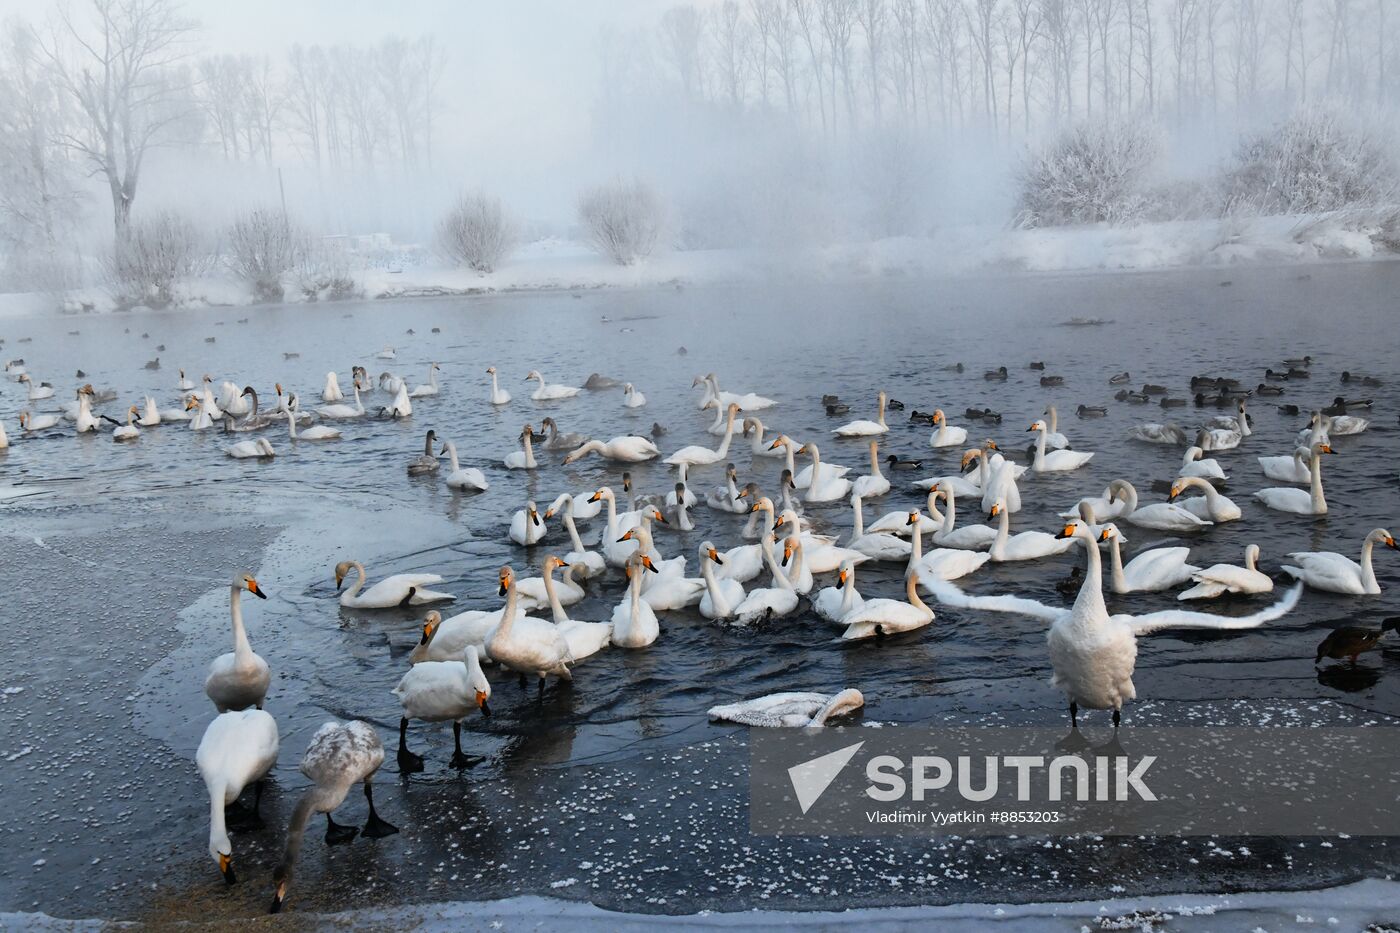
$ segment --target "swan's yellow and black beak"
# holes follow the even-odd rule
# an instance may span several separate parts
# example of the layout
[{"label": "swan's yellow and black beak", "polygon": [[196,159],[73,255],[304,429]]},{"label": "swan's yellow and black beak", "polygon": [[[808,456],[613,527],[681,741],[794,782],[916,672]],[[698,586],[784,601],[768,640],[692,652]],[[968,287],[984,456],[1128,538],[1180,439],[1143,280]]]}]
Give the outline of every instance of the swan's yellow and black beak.
[{"label": "swan's yellow and black beak", "polygon": [[653,513],[653,520],[661,523],[669,525],[669,522],[661,512],[654,510]]},{"label": "swan's yellow and black beak", "polygon": [[534,509],[530,509],[529,513],[531,519],[534,524],[538,525],[542,524],[538,512]]},{"label": "swan's yellow and black beak", "polygon": [[1323,444],[1320,448],[1320,453],[1333,454],[1336,452],[1331,448],[1330,444]]},{"label": "swan's yellow and black beak", "polygon": [[1098,540],[1102,542],[1109,540],[1112,536],[1112,530],[1106,527],[1107,528],[1102,529],[1099,535]]},{"label": "swan's yellow and black beak", "polygon": [[547,520],[553,517],[554,512],[554,508],[548,508],[544,514],[544,518]]},{"label": "swan's yellow and black beak", "polygon": [[773,529],[775,531],[783,526],[786,522],[785,515],[780,515],[774,520]]},{"label": "swan's yellow and black beak", "polygon": [[251,577],[245,578],[247,590],[256,596],[263,599],[267,598],[266,594],[262,591],[255,579]]},{"label": "swan's yellow and black beak", "polygon": [[227,886],[233,886],[237,881],[236,875],[233,866],[231,854],[220,853],[219,858],[219,868]]},{"label": "swan's yellow and black beak", "polygon": [[1389,548],[1396,549],[1397,545],[1395,538],[1392,536],[1387,536],[1385,540],[1386,543]]},{"label": "swan's yellow and black beak", "polygon": [[648,555],[643,555],[641,561],[642,564],[645,568],[653,573],[660,573]]},{"label": "swan's yellow and black beak", "polygon": [[1183,491],[1183,487],[1179,485],[1173,485],[1170,491],[1168,499],[1169,502],[1173,502]]},{"label": "swan's yellow and black beak", "polygon": [[711,547],[708,555],[710,560],[719,565],[723,565],[724,561],[715,548]]},{"label": "swan's yellow and black beak", "polygon": [[768,449],[772,450],[776,449],[783,444],[782,443],[783,438],[781,436],[775,439],[770,445]]},{"label": "swan's yellow and black beak", "polygon": [[843,568],[839,570],[837,579],[838,583],[838,586],[844,586],[846,583],[849,575],[846,569]]},{"label": "swan's yellow and black beak", "polygon": [[755,502],[748,511],[753,512],[759,511],[761,507],[760,503]]},{"label": "swan's yellow and black beak", "polygon": [[1037,430],[1037,424],[1033,424],[1027,428],[1026,431],[1029,432]]},{"label": "swan's yellow and black beak", "polygon": [[488,694],[484,691],[477,690],[475,693],[476,702],[483,716],[489,717],[491,714],[488,702]]},{"label": "swan's yellow and black beak", "polygon": [[936,410],[933,415],[931,423],[935,425],[940,424],[944,417],[942,410]]},{"label": "swan's yellow and black beak", "polygon": [[590,503],[597,502],[601,497],[601,490],[591,495],[587,501]]},{"label": "swan's yellow and black beak", "polygon": [[420,644],[427,645],[432,639],[438,627],[439,622],[435,619],[430,619],[423,625],[423,632]]},{"label": "swan's yellow and black beak", "polygon": [[1064,539],[1074,536],[1077,527],[1075,523],[1067,523],[1064,527],[1056,536],[1057,539]]},{"label": "swan's yellow and black beak", "polygon": [[344,570],[341,567],[337,566],[334,573],[334,578],[337,592],[339,592],[344,580],[345,574]]},{"label": "swan's yellow and black beak", "polygon": [[992,440],[988,439],[986,442],[987,449],[992,450],[999,450],[998,445]]},{"label": "swan's yellow and black beak", "polygon": [[1001,508],[1000,504],[994,504],[991,509],[989,513],[989,517],[996,517],[1000,514]]},{"label": "swan's yellow and black beak", "polygon": [[508,568],[504,568],[500,571],[499,578],[499,584],[498,595],[502,597],[506,596],[513,576],[512,571]]},{"label": "swan's yellow and black beak", "polygon": [[287,886],[285,881],[279,881],[276,887],[273,900],[269,910],[270,915],[279,913],[282,907],[285,897]]},{"label": "swan's yellow and black beak", "polygon": [[783,556],[781,563],[785,567],[791,558],[794,548],[793,539],[790,537],[785,540]]},{"label": "swan's yellow and black beak", "polygon": [[806,452],[806,446],[805,444],[797,448],[795,452],[797,454],[802,454]]},{"label": "swan's yellow and black beak", "polygon": [[630,529],[617,539],[617,543],[620,543],[635,539],[634,529]]},{"label": "swan's yellow and black beak", "polygon": [[907,520],[906,525],[911,526],[917,525],[919,521],[919,513],[915,511],[911,511]]}]

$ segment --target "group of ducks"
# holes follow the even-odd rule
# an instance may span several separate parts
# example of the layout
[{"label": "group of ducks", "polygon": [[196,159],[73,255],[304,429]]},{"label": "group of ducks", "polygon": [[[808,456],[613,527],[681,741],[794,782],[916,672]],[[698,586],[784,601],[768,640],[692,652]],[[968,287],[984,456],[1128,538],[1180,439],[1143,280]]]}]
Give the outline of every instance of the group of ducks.
[{"label": "group of ducks", "polygon": [[[832,435],[866,442],[869,458],[864,476],[822,457],[818,444],[769,431],[757,414],[777,404],[763,395],[723,391],[712,373],[695,379],[699,408],[716,412],[707,429],[719,442],[684,446],[663,458],[654,438],[626,434],[605,441],[561,432],[553,418],[520,433],[520,448],[501,457],[505,470],[539,471],[534,438],[569,464],[594,455],[621,465],[657,460],[677,468],[676,483],[662,495],[638,497],[623,473],[624,508],[610,486],[560,494],[543,511],[531,500],[512,516],[508,536],[527,549],[546,543],[556,516],[566,539],[541,561],[540,577],[519,578],[509,565],[498,570],[500,605],[450,614],[428,610],[408,668],[393,691],[402,706],[397,760],[401,773],[423,770],[423,758],[407,748],[410,722],[453,722],[453,768],[473,763],[461,746],[461,723],[473,714],[490,715],[490,665],[526,679],[573,679],[573,666],[607,648],[643,650],[662,634],[660,615],[693,606],[704,619],[747,626],[796,614],[804,601],[845,640],[876,638],[923,628],[935,619],[922,593],[947,606],[1030,615],[1046,621],[1053,684],[1065,693],[1076,726],[1079,708],[1110,710],[1117,726],[1123,703],[1135,697],[1136,638],[1163,629],[1241,629],[1259,626],[1292,610],[1304,585],[1338,594],[1374,594],[1380,591],[1371,562],[1374,546],[1397,547],[1384,528],[1364,536],[1359,562],[1333,552],[1294,552],[1282,571],[1300,582],[1280,600],[1252,614],[1232,617],[1175,609],[1141,614],[1109,613],[1104,600],[1104,563],[1115,594],[1183,588],[1179,600],[1271,593],[1275,582],[1258,568],[1258,546],[1246,547],[1243,565],[1192,566],[1187,546],[1151,548],[1122,563],[1123,527],[1194,533],[1244,514],[1214,485],[1227,477],[1222,464],[1205,454],[1233,450],[1253,435],[1243,395],[1229,418],[1212,419],[1191,437],[1175,425],[1138,425],[1132,438],[1185,448],[1166,502],[1144,504],[1126,478],[1068,506],[1058,532],[1011,531],[1026,474],[1065,473],[1084,468],[1096,454],[1073,449],[1052,405],[1025,429],[1035,436],[1027,465],[1014,463],[991,441],[970,444],[970,429],[952,425],[942,408],[910,418],[929,425],[928,449],[956,451],[958,468],[912,482],[925,497],[923,507],[890,510],[867,523],[864,505],[895,488],[882,470],[919,470],[923,461],[878,456],[890,400],[879,391],[873,417],[841,424]],[[266,598],[253,576],[239,573],[229,587],[233,650],[211,663],[205,687],[219,714],[208,727],[196,757],[210,797],[209,854],[229,884],[235,881],[230,830],[255,824],[262,781],[278,760],[278,726],[263,706],[271,680],[269,666],[251,647],[240,609],[243,592]],[[325,813],[327,844],[348,843],[359,831],[330,817],[358,783],[370,807],[363,835],[376,839],[398,831],[374,809],[372,780],[386,754],[374,727],[359,721],[328,722],[313,736],[300,768],[312,784],[293,809],[282,859],[274,873],[273,912],[283,906],[310,816]],[[1366,418],[1317,412],[1285,454],[1258,457],[1265,476],[1284,484],[1255,494],[1265,508],[1309,516],[1325,513],[1320,464],[1336,438],[1366,430]],[[1084,571],[1069,609],[1019,596],[970,595],[955,583],[990,563],[1029,561],[1064,553],[1077,544],[1085,549]],[[758,726],[816,726],[862,707],[864,696],[850,688],[831,693],[790,692],[712,707],[710,717]],[[437,574],[395,574],[369,586],[363,563],[346,560],[333,573],[342,606],[368,611],[452,602]],[[259,418],[256,391],[189,385],[180,377],[191,417],[239,430]],[[688,576],[685,554],[664,555],[663,530],[692,531],[700,507],[744,518],[744,542],[725,549],[706,539],[696,549],[695,576]],[[451,455],[448,485],[468,491],[488,488],[484,472],[460,466],[455,445],[430,431],[409,473],[435,472],[441,455]],[[607,619],[575,619],[568,612],[610,568],[622,569],[628,587]],[[637,387],[594,374],[583,388],[553,383],[531,370],[532,401],[565,401],[588,389],[623,388],[623,405],[637,409],[647,402]],[[363,417],[368,374],[356,366],[348,405],[334,373],[328,374],[317,414],[324,420]],[[870,561],[904,565],[902,594],[871,599],[857,589],[857,568]],[[737,433],[754,461],[782,469],[777,491],[765,496],[756,482],[741,484],[730,455]],[[387,415],[411,413],[412,399],[438,394],[437,365],[416,389],[385,373],[377,387],[393,396]],[[329,441],[338,432],[321,424],[298,432],[299,400],[279,387],[270,420],[285,418],[292,438]],[[849,502],[853,529],[845,539],[808,528],[807,510]],[[1339,631],[1319,656],[1350,657],[1379,641],[1380,633]],[[723,481],[707,490],[692,489],[690,473],[725,462]],[[78,423],[90,423],[94,390],[84,385],[75,398]],[[497,407],[512,403],[490,366],[487,402]],[[958,504],[978,510],[996,523],[957,525]],[[593,521],[602,525],[596,550],[585,545],[578,524]],[[249,785],[256,789],[251,816],[236,803]],[[832,415],[849,409],[834,397],[822,401]]]}]

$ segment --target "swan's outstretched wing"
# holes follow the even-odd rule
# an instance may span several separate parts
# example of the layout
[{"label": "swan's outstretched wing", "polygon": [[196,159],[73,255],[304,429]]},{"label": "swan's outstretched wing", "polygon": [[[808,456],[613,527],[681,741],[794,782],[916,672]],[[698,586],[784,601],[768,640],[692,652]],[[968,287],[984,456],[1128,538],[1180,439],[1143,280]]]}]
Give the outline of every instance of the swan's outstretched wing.
[{"label": "swan's outstretched wing", "polygon": [[989,596],[976,596],[968,594],[952,583],[941,579],[920,577],[920,586],[933,595],[940,604],[961,608],[979,609],[1028,615],[1052,623],[1066,615],[1070,610],[1050,606],[1028,598],[1009,595]]},{"label": "swan's outstretched wing", "polygon": [[1129,625],[1138,637],[1166,628],[1225,630],[1254,628],[1279,618],[1291,611],[1299,600],[1303,587],[1301,583],[1294,586],[1276,603],[1251,615],[1235,617],[1181,610],[1166,610],[1137,616],[1119,615],[1113,618]]}]

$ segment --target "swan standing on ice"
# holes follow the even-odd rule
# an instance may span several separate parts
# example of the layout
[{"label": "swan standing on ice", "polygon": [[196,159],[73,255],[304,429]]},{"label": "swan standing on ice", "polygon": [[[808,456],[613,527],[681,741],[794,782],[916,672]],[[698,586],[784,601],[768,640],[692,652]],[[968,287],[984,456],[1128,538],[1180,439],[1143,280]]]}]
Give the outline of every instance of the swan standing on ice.
[{"label": "swan standing on ice", "polygon": [[205,683],[205,692],[220,713],[242,710],[251,707],[262,708],[270,682],[270,671],[266,661],[252,650],[243,621],[241,606],[241,594],[245,590],[262,599],[267,597],[250,574],[237,574],[230,587],[230,615],[233,633],[234,651],[218,656],[211,664]]},{"label": "swan standing on ice", "polygon": [[196,753],[196,762],[210,798],[209,851],[228,886],[236,883],[231,842],[228,832],[226,808],[237,803],[239,796],[248,785],[256,784],[254,805],[246,823],[253,826],[261,824],[258,812],[264,778],[276,763],[279,747],[279,734],[274,718],[260,708],[221,713],[207,727]]},{"label": "swan standing on ice", "polygon": [[339,595],[339,603],[346,608],[370,609],[393,608],[456,600],[454,595],[429,590],[427,587],[444,583],[444,578],[437,574],[396,574],[385,578],[361,594],[360,592],[366,581],[366,572],[362,563],[356,559],[339,562],[334,569],[334,577],[337,591],[341,589],[343,581],[353,568],[358,577],[351,589]]},{"label": "swan standing on ice", "polygon": [[[314,783],[297,802],[289,824],[283,859],[274,872],[275,893],[269,913],[279,913],[289,889],[307,825],[313,813],[325,813],[327,826],[325,840],[327,845],[348,844],[358,832],[367,838],[381,838],[398,832],[397,828],[383,820],[377,813],[373,802],[372,779],[383,762],[384,750],[377,733],[369,724],[358,720],[345,723],[328,721],[315,733],[301,763],[300,771]],[[363,830],[335,823],[330,815],[345,799],[352,785],[362,783],[370,815]]]},{"label": "swan standing on ice", "polygon": [[1201,569],[1188,564],[1189,547],[1167,547],[1150,549],[1137,554],[1126,567],[1121,562],[1120,535],[1116,526],[1109,524],[1101,529],[1099,541],[1110,541],[1112,590],[1118,594],[1161,591],[1183,584]]},{"label": "swan standing on ice", "polygon": [[646,397],[640,392],[636,390],[631,382],[624,384],[623,392],[624,396],[623,407],[631,409],[639,408],[646,405]]},{"label": "swan standing on ice", "polygon": [[492,405],[503,405],[507,404],[511,401],[511,397],[510,393],[500,388],[498,382],[497,370],[495,366],[491,366],[485,371],[491,378],[491,388],[489,400]]},{"label": "swan standing on ice", "polygon": [[729,721],[749,726],[798,728],[824,726],[828,720],[850,714],[864,705],[863,695],[856,689],[848,688],[834,695],[798,692],[780,693],[745,701],[713,707],[707,713],[712,721]]},{"label": "swan standing on ice", "polygon": [[876,435],[888,433],[889,429],[885,421],[885,413],[887,402],[887,393],[882,390],[877,393],[877,419],[873,421],[869,420],[855,420],[835,429],[832,433],[840,437],[856,437]]},{"label": "swan standing on ice", "polygon": [[1299,566],[1284,565],[1283,571],[1312,588],[1347,595],[1378,595],[1381,591],[1372,564],[1372,552],[1375,544],[1382,543],[1389,548],[1397,549],[1396,539],[1386,530],[1378,527],[1368,534],[1362,543],[1359,563],[1335,552],[1293,552],[1286,556]]},{"label": "swan standing on ice", "polygon": [[526,376],[525,381],[538,380],[541,385],[531,394],[531,398],[536,401],[543,401],[558,400],[577,396],[582,390],[577,387],[566,386],[562,384],[547,384],[541,373],[537,370],[531,370]]},{"label": "swan standing on ice", "polygon": [[398,698],[402,708],[397,757],[400,774],[415,773],[425,770],[423,758],[407,749],[406,736],[409,721],[439,722],[452,721],[455,750],[448,764],[457,770],[467,767],[471,762],[461,749],[461,723],[475,709],[484,716],[490,716],[488,701],[491,694],[491,687],[481,668],[476,646],[468,645],[463,652],[462,659],[455,661],[427,661],[413,665],[403,676],[391,692]]},{"label": "swan standing on ice", "polygon": [[1250,544],[1244,548],[1244,567],[1228,564],[1216,564],[1194,573],[1191,578],[1196,585],[1178,595],[1177,599],[1183,601],[1199,599],[1214,598],[1227,593],[1236,594],[1259,594],[1272,592],[1274,587],[1272,578],[1258,570],[1256,565],[1260,552],[1258,545]]}]

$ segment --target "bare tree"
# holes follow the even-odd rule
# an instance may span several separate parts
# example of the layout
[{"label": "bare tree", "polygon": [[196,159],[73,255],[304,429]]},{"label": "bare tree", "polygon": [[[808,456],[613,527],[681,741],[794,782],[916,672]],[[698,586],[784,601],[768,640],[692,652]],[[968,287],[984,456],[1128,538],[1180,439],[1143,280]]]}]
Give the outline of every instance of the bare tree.
[{"label": "bare tree", "polygon": [[305,248],[305,235],[278,210],[255,208],[238,216],[227,232],[228,255],[226,261],[231,271],[251,287],[257,300],[267,302],[281,302],[284,297],[283,277],[295,267],[300,251]]},{"label": "bare tree", "polygon": [[196,227],[187,219],[172,212],[161,212],[151,217],[134,222],[116,242],[109,269],[118,301],[129,306],[143,303],[155,308],[169,307],[177,301],[177,287],[183,281],[208,272],[215,259]]},{"label": "bare tree", "polygon": [[[822,77],[823,63],[817,32],[819,17],[815,5],[818,0],[790,0],[792,12],[800,29],[809,58],[809,62],[817,89],[820,117],[824,134],[828,132],[829,126],[827,117],[826,98]],[[831,124],[835,122],[835,101],[833,97]]]},{"label": "bare tree", "polygon": [[660,241],[667,226],[667,211],[660,197],[652,187],[638,180],[629,183],[620,181],[602,185],[585,192],[580,201],[579,218],[595,248],[619,265],[631,265],[648,258]]},{"label": "bare tree", "polygon": [[65,142],[85,157],[96,172],[104,175],[110,191],[115,228],[120,238],[126,231],[146,154],[167,129],[183,117],[188,106],[189,87],[177,67],[185,57],[193,23],[183,18],[173,0],[89,0],[90,19],[80,22],[63,9],[44,48],[56,77],[84,114],[83,127],[65,134]]},{"label": "bare tree", "polygon": [[686,99],[693,100],[698,97],[701,62],[700,48],[703,31],[703,21],[699,12],[694,6],[678,6],[669,9],[661,16],[660,26],[663,53],[676,72]]},{"label": "bare tree", "polygon": [[889,12],[885,0],[860,0],[855,15],[865,34],[872,112],[877,122],[881,115],[881,75],[883,44]]},{"label": "bare tree", "polygon": [[517,239],[517,226],[503,209],[500,199],[479,192],[459,197],[439,223],[438,230],[438,246],[453,262],[462,264],[479,273],[492,273],[515,246]]}]

